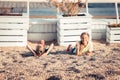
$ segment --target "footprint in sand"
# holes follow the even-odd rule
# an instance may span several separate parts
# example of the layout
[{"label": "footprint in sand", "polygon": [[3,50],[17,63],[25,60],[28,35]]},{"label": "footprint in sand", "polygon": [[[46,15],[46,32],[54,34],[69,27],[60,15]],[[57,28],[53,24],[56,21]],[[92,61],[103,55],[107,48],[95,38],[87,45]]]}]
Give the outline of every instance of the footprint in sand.
[{"label": "footprint in sand", "polygon": [[68,71],[72,71],[76,73],[80,73],[80,70],[73,67],[70,67],[66,70]]},{"label": "footprint in sand", "polygon": [[120,71],[109,70],[105,72],[105,75],[108,76],[120,75]]},{"label": "footprint in sand", "polygon": [[99,74],[89,74],[82,77],[83,78],[94,78],[96,80],[105,80],[105,77],[103,75]]},{"label": "footprint in sand", "polygon": [[52,76],[47,79],[45,80],[62,80],[60,78],[55,76]]}]

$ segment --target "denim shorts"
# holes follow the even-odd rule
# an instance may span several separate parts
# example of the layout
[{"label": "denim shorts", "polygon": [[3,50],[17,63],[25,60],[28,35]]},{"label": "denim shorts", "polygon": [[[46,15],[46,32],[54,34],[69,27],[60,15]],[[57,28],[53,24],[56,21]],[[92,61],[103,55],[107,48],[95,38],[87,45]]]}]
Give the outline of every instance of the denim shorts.
[{"label": "denim shorts", "polygon": [[76,48],[74,48],[76,47],[72,48],[71,52],[72,54],[76,54]]}]

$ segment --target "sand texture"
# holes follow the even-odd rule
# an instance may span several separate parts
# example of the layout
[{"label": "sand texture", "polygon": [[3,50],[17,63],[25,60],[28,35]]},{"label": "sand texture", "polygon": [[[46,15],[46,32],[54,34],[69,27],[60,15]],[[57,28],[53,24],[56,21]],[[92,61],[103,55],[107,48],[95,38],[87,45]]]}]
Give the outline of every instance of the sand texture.
[{"label": "sand texture", "polygon": [[[0,47],[0,80],[120,80],[120,44],[116,44],[106,45],[105,41],[93,41],[94,49],[92,56],[78,56],[67,54],[66,50],[65,52],[66,47],[59,46],[55,46],[50,55],[41,57],[34,57],[29,50],[25,47]],[[34,47],[35,49],[35,45],[37,44],[29,42],[28,44]]]}]

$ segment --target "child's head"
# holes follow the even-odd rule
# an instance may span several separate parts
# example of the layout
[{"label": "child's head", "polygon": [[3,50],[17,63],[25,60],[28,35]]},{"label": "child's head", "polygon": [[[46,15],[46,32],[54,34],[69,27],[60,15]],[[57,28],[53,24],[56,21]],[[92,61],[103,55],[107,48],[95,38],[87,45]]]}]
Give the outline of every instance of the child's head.
[{"label": "child's head", "polygon": [[83,32],[80,37],[81,38],[82,44],[87,45],[89,41],[89,34],[87,32]]},{"label": "child's head", "polygon": [[40,44],[43,45],[45,45],[45,41],[44,40],[40,40]]}]

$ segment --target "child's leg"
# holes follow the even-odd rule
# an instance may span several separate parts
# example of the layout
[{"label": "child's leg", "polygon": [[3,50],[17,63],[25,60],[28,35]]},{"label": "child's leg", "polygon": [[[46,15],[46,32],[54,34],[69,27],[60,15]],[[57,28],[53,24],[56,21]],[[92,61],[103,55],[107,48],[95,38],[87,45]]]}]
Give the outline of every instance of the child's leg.
[{"label": "child's leg", "polygon": [[36,55],[36,51],[35,53],[34,49],[32,49],[29,45],[25,46],[34,54],[35,57]]},{"label": "child's leg", "polygon": [[66,51],[71,51],[72,47],[71,43],[69,46],[68,46]]},{"label": "child's leg", "polygon": [[51,50],[52,50],[54,46],[53,42],[49,47],[47,51],[47,52],[44,53],[40,56],[47,55],[48,55]]}]

